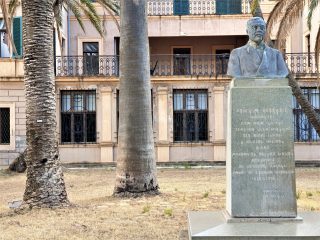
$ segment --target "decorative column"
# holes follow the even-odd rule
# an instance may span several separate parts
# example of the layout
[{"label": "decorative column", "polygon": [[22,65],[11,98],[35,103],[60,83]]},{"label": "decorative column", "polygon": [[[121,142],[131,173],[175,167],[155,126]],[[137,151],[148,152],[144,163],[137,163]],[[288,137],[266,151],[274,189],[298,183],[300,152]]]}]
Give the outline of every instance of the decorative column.
[{"label": "decorative column", "polygon": [[214,109],[213,108],[214,117],[213,115],[214,123],[213,139],[214,145],[214,161],[225,161],[226,159],[226,145],[225,134],[224,113],[224,92],[225,88],[222,86],[218,86],[220,87],[214,87],[213,90],[214,101],[213,105]]},{"label": "decorative column", "polygon": [[112,141],[112,88],[110,87],[105,87],[101,88],[101,133],[100,137],[101,153],[101,162],[113,162],[113,147],[114,143]]},{"label": "decorative column", "polygon": [[168,124],[168,88],[166,87],[159,87],[157,90],[158,102],[157,107],[158,105],[158,132],[157,153],[157,158],[158,162],[166,162],[170,161],[169,148]]}]

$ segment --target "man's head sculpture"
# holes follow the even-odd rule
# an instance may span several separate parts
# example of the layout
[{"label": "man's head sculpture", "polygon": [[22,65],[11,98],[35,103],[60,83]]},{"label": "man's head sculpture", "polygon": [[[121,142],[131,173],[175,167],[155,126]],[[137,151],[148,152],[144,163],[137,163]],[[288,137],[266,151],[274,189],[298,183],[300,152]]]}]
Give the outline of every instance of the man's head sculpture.
[{"label": "man's head sculpture", "polygon": [[277,50],[269,47],[265,44],[263,40],[266,32],[266,24],[262,18],[258,17],[255,17],[250,19],[247,23],[247,32],[249,39],[247,44],[239,48],[234,49],[231,53],[228,65],[227,75],[238,78],[248,77],[269,78],[282,78],[288,76],[288,70],[283,58],[282,54]]},{"label": "man's head sculpture", "polygon": [[248,20],[247,25],[247,33],[249,37],[250,40],[258,44],[259,44],[263,41],[266,31],[266,24],[264,20],[262,18],[258,17],[255,17]]}]

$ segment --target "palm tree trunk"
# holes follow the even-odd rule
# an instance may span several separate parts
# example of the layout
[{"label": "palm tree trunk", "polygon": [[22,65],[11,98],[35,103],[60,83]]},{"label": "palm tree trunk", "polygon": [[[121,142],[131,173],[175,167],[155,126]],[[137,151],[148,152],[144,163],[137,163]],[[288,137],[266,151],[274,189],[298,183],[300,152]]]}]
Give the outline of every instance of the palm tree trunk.
[{"label": "palm tree trunk", "polygon": [[309,121],[315,129],[318,135],[320,136],[320,114],[317,113],[312,106],[306,97],[304,96],[298,83],[295,79],[291,73],[290,73],[288,77],[289,79],[289,85],[292,89],[293,95],[296,97],[297,101],[301,107],[301,108],[303,112],[307,117]]},{"label": "palm tree trunk", "polygon": [[56,126],[55,77],[54,79],[53,57],[53,0],[22,0],[23,27],[24,65],[24,76],[26,96],[26,112],[27,144],[26,165],[27,163],[27,178],[23,204],[32,207],[55,207],[64,206],[69,204],[67,197],[59,155],[57,143]]},{"label": "palm tree trunk", "polygon": [[116,184],[113,192],[117,195],[120,193],[142,193],[140,192],[153,193],[158,191],[158,185],[156,175],[156,169],[152,123],[151,108],[151,95],[149,50],[146,8],[146,0],[122,0],[120,17],[121,29],[120,33],[121,37],[120,46],[120,93],[118,147],[117,168]]}]

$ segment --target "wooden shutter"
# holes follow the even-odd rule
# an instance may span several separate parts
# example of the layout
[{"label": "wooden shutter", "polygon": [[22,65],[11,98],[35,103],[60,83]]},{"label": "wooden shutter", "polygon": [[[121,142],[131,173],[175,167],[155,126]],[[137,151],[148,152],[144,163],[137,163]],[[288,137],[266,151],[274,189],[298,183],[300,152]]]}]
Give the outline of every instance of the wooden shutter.
[{"label": "wooden shutter", "polygon": [[[13,37],[14,43],[17,51],[17,55],[19,56],[22,56],[23,52],[22,43],[22,17],[14,17],[13,22]],[[15,57],[17,57],[16,55]]]},{"label": "wooden shutter", "polygon": [[189,15],[189,0],[174,0],[174,15]]},{"label": "wooden shutter", "polygon": [[241,14],[242,12],[241,0],[216,0],[216,14],[222,15],[231,14]]}]

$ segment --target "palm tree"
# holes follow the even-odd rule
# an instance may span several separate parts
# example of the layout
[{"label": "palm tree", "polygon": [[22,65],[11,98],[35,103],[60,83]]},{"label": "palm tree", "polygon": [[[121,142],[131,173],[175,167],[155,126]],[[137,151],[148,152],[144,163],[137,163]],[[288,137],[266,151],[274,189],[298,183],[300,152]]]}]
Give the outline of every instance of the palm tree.
[{"label": "palm tree", "polygon": [[[85,14],[91,23],[99,33],[103,37],[103,31],[101,21],[97,12],[91,0],[55,0],[53,4],[54,18],[56,24],[60,48],[62,47],[61,29],[62,25],[62,6],[65,4],[73,13],[83,31],[85,30],[81,14]],[[2,9],[6,25],[7,32],[9,36],[9,41],[13,49],[13,51],[17,56],[17,53],[14,42],[12,38],[12,20],[15,13],[17,7],[21,4],[21,0],[10,0],[9,4],[9,8],[7,8],[6,0],[0,0],[0,9]],[[96,2],[100,4],[110,15],[113,19],[119,30],[121,29],[115,15],[120,13],[120,6],[116,3],[111,0],[97,0]],[[26,165],[25,160],[26,156],[26,151],[24,151],[10,164],[9,169],[13,171],[24,172],[26,169]],[[16,166],[23,166],[17,170]]]},{"label": "palm tree", "polygon": [[[292,28],[301,15],[304,7],[304,1],[300,0],[279,0],[275,6],[269,16],[267,24],[267,34],[266,38],[270,40],[270,35],[272,30],[278,21],[280,22],[276,37],[277,41],[277,48],[282,41],[282,40],[286,38],[290,32]],[[304,95],[298,83],[294,77],[292,73],[288,74],[289,84],[292,89],[293,94],[296,98],[302,110],[305,114],[310,122],[313,126],[319,136],[320,136],[320,116],[315,110],[308,100]],[[261,17],[262,15],[260,7],[258,0],[250,0],[251,11],[253,15]],[[308,27],[311,28],[311,21],[313,13],[319,2],[319,0],[311,0],[309,7],[308,22]],[[320,25],[319,27],[316,42],[315,50],[316,60],[316,66],[319,66],[320,36]]]},{"label": "palm tree", "polygon": [[24,66],[24,77],[26,97],[26,107],[27,151],[26,155],[27,173],[26,187],[23,199],[25,205],[32,207],[59,207],[69,204],[64,182],[62,169],[60,163],[57,141],[56,126],[56,118],[55,81],[53,60],[53,30],[54,16],[53,9],[55,0],[22,0],[23,30]]},{"label": "palm tree", "polygon": [[24,66],[24,77],[26,97],[26,121],[27,149],[26,154],[27,176],[26,187],[23,199],[23,205],[31,207],[60,207],[69,205],[59,156],[58,145],[56,130],[56,109],[55,84],[53,50],[53,28],[55,13],[56,0],[22,0],[23,28]]},{"label": "palm tree", "polygon": [[[83,31],[85,32],[84,24],[83,23],[81,14],[83,14],[88,18],[91,23],[102,37],[104,32],[102,27],[101,20],[91,0],[54,0],[54,19],[55,19],[60,47],[62,46],[61,30],[62,24],[62,9],[63,5],[67,6],[69,10],[73,13]],[[17,53],[15,45],[12,36],[12,20],[17,7],[21,4],[21,0],[10,0],[8,9],[7,7],[6,0],[0,0],[0,9],[2,9],[5,21],[6,27],[7,32],[9,36],[9,41],[13,49],[13,53]],[[97,0],[96,2],[100,4],[109,14],[113,19],[119,30],[121,29],[115,15],[119,14],[120,6],[115,2],[111,0]]]},{"label": "palm tree", "polygon": [[156,175],[156,169],[152,123],[151,108],[151,92],[150,75],[149,48],[147,28],[146,0],[121,0],[120,26],[120,34],[121,38],[120,45],[120,100],[119,133],[116,181],[114,192],[115,195],[138,195],[141,193],[147,193],[149,194],[158,192],[158,185]]}]

